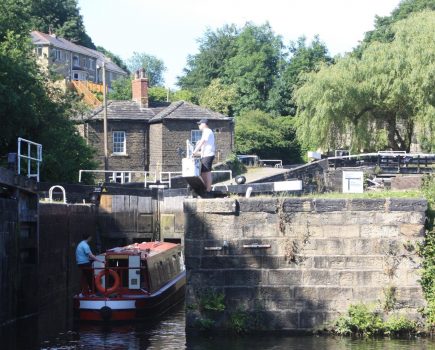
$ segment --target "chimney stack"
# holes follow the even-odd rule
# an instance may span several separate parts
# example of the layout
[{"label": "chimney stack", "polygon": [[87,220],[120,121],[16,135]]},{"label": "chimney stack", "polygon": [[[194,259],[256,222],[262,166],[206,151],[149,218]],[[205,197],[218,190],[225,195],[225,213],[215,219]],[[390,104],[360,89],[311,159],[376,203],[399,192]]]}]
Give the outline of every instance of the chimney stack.
[{"label": "chimney stack", "polygon": [[139,104],[141,108],[148,108],[148,79],[146,78],[146,74],[145,69],[136,70],[134,78],[132,82],[132,99]]}]

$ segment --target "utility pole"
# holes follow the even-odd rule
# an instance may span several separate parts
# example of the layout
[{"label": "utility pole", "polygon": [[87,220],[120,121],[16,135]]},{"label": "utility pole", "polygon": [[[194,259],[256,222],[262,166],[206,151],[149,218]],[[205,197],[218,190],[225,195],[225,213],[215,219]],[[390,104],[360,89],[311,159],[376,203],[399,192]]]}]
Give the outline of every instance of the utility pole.
[{"label": "utility pole", "polygon": [[[108,169],[108,135],[107,114],[107,108],[106,87],[106,76],[105,63],[103,60],[102,67],[103,91],[103,121],[104,143],[104,170],[107,171]],[[107,173],[105,173],[105,180],[107,183],[108,179]]]}]

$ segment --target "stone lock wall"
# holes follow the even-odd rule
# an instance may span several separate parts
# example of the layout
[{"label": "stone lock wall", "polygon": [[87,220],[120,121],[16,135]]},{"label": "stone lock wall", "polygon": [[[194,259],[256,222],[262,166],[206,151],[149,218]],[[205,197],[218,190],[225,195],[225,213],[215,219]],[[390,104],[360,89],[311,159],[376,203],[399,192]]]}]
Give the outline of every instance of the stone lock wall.
[{"label": "stone lock wall", "polygon": [[[187,274],[187,285],[186,304],[188,329],[197,329],[207,324],[219,329],[231,328],[231,320],[240,315],[248,327],[258,330],[311,330],[327,327],[352,304],[363,302],[375,305],[382,311],[386,302],[393,302],[393,312],[403,313],[412,318],[419,317],[418,309],[425,304],[418,278],[420,259],[416,253],[417,243],[423,239],[427,202],[422,199],[361,199],[241,198],[243,199],[185,200],[185,251]],[[204,296],[224,294],[225,311],[221,312],[208,312],[204,306]]]}]

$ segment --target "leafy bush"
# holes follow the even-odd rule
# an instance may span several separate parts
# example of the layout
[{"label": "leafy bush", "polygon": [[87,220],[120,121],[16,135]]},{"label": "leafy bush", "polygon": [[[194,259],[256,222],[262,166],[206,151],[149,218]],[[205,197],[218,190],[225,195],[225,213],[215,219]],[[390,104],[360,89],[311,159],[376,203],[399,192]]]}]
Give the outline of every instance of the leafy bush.
[{"label": "leafy bush", "polygon": [[221,312],[225,310],[225,305],[224,301],[225,297],[224,293],[219,293],[213,290],[208,290],[203,293],[203,294],[200,300],[200,306],[202,310],[208,311],[212,311]]},{"label": "leafy bush", "polygon": [[383,333],[383,322],[380,316],[366,305],[362,304],[350,305],[347,315],[340,317],[336,322],[334,332],[341,335],[351,335],[366,336],[379,335]]},{"label": "leafy bush", "polygon": [[393,315],[384,323],[384,334],[389,335],[397,336],[416,332],[418,326],[416,322],[408,319],[403,316]]},{"label": "leafy bush", "polygon": [[248,326],[249,316],[245,311],[238,309],[230,316],[230,326],[233,331],[238,334],[246,333],[248,330]]}]

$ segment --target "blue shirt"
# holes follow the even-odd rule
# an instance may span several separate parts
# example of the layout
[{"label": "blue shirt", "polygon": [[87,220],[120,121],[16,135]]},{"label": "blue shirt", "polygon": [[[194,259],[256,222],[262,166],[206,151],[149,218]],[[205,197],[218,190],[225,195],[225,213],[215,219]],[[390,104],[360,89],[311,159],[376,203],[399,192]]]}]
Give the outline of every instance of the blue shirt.
[{"label": "blue shirt", "polygon": [[90,262],[89,255],[91,252],[90,247],[86,240],[82,240],[78,245],[76,249],[76,258],[77,264],[83,264],[88,263]]}]

